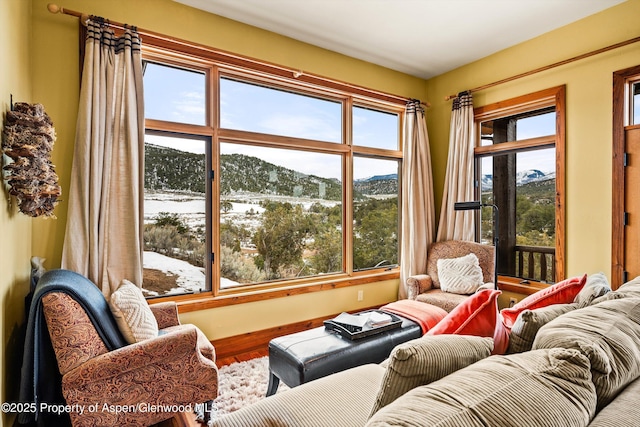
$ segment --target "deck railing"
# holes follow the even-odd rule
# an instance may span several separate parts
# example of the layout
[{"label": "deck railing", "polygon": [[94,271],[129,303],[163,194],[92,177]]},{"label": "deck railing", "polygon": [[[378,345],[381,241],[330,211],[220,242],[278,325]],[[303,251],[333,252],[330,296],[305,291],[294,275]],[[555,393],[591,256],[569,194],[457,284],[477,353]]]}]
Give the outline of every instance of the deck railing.
[{"label": "deck railing", "polygon": [[517,276],[522,278],[545,282],[554,282],[555,274],[555,248],[551,247],[527,246],[515,246],[516,268]]}]

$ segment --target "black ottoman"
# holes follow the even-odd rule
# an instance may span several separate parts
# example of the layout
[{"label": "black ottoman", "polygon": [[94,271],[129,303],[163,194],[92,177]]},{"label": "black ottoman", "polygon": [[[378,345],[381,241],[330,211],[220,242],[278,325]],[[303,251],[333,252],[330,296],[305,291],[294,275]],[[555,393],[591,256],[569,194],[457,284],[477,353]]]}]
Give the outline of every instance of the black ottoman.
[{"label": "black ottoman", "polygon": [[403,317],[401,326],[359,339],[353,340],[344,337],[337,333],[321,327],[272,339],[269,344],[269,383],[266,395],[269,396],[275,393],[281,379],[287,386],[292,387],[341,371],[358,366],[371,363],[379,363],[388,357],[392,349],[399,344],[422,336],[421,327],[416,323]]}]

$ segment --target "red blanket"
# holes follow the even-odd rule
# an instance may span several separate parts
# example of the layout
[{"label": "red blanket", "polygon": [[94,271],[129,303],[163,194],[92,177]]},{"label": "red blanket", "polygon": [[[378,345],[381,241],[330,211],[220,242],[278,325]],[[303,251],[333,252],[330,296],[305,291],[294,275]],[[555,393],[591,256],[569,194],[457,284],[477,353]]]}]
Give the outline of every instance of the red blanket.
[{"label": "red blanket", "polygon": [[422,334],[424,334],[447,315],[448,313],[443,309],[433,305],[413,300],[404,299],[390,303],[380,308],[380,310],[407,318],[419,324],[422,329]]}]

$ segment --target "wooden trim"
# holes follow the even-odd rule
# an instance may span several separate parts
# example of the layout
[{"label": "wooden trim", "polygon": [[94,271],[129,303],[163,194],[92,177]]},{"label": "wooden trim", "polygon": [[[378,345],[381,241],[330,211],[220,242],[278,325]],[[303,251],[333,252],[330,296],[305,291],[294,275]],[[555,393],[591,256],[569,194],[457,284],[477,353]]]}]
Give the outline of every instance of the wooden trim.
[{"label": "wooden trim", "polygon": [[480,156],[493,155],[499,153],[504,153],[516,151],[521,151],[529,149],[538,149],[546,146],[553,147],[556,142],[556,135],[551,135],[549,136],[545,136],[523,140],[506,142],[498,144],[475,147],[474,151],[475,155]]},{"label": "wooden trim", "polygon": [[345,144],[306,139],[293,137],[265,134],[255,132],[225,129],[219,129],[218,135],[221,142],[234,142],[246,144],[263,145],[271,147],[278,146],[279,148],[318,152],[341,154],[350,152],[350,147]]},{"label": "wooden trim", "polygon": [[628,118],[628,104],[626,88],[628,79],[640,74],[640,65],[613,72],[613,85],[612,138],[612,244],[611,267],[611,284],[613,289],[617,289],[623,283],[624,261],[624,221],[623,216],[625,207],[624,203],[625,191],[624,153],[625,149],[625,128]]},{"label": "wooden trim", "polygon": [[566,221],[566,178],[565,174],[566,170],[566,90],[565,86],[558,87],[555,95],[556,113],[556,134],[557,136],[555,148],[556,152],[556,205],[555,244],[556,248],[555,259],[555,281],[559,281],[566,278],[565,254],[566,246],[566,233],[565,229]]},{"label": "wooden trim", "polygon": [[[266,329],[264,329],[240,335],[213,340],[211,341],[216,351],[216,357],[220,359],[233,356],[239,354],[259,350],[267,350],[270,339],[323,326],[323,321],[329,319],[333,318],[340,313],[331,315]],[[357,311],[363,311],[380,308],[377,306],[360,309]]]},{"label": "wooden trim", "polygon": [[503,291],[512,292],[525,295],[531,295],[539,291],[548,287],[550,285],[530,280],[523,281],[522,279],[504,276],[500,276],[498,280],[499,285],[499,289]]},{"label": "wooden trim", "polygon": [[291,81],[293,79],[304,84],[329,88],[338,91],[398,105],[405,105],[409,98],[407,98],[333,79],[271,63],[200,44],[138,29],[139,34],[144,37],[143,52],[149,51],[153,52],[152,46],[163,51],[165,50],[173,52],[178,56],[203,58],[231,69],[238,69],[244,71],[265,73]]},{"label": "wooden trim", "polygon": [[547,107],[555,106],[557,95],[559,91],[564,90],[565,85],[562,85],[513,98],[474,108],[474,116],[476,120],[484,121],[502,117],[506,115],[513,115]]},{"label": "wooden trim", "polygon": [[251,302],[262,301],[291,296],[336,289],[390,280],[398,280],[400,271],[395,267],[392,271],[385,271],[375,274],[369,273],[363,276],[356,273],[352,276],[345,279],[303,284],[284,288],[258,289],[241,293],[224,294],[220,293],[214,296],[211,291],[190,295],[185,295],[148,299],[149,304],[158,303],[169,300],[177,302],[179,313],[184,313]]},{"label": "wooden trim", "polygon": [[[556,119],[555,135],[486,146],[476,147],[474,151],[474,156],[484,156],[523,149],[532,149],[547,146],[555,146],[556,154],[556,161],[555,168],[556,172],[555,219],[555,247],[556,251],[555,262],[555,282],[565,279],[565,262],[566,238],[565,234],[566,212],[565,206],[566,180],[565,176],[566,154],[566,87],[562,85],[479,107],[474,108],[474,119],[476,132],[480,132],[479,122],[518,114],[546,107],[555,107]],[[479,134],[477,140],[480,141]]]},{"label": "wooden trim", "polygon": [[[498,85],[516,80],[520,78],[526,77],[564,65],[609,51],[635,43],[640,41],[640,37],[635,37],[630,39],[582,54],[560,61],[509,77],[490,83],[468,90],[471,93],[490,88]],[[445,97],[445,101],[451,100],[457,96],[455,95],[450,95]]]}]

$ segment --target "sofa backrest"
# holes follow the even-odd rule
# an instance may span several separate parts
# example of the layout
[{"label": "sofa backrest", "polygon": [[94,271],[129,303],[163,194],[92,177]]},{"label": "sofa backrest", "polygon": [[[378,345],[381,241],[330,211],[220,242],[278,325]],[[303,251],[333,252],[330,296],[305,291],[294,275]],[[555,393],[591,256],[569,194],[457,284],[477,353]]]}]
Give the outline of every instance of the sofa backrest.
[{"label": "sofa backrest", "polygon": [[[589,306],[563,314],[539,329],[533,344],[533,349],[567,348],[579,350],[589,358],[593,380],[598,396],[598,410],[609,404],[624,387],[640,376],[640,297],[624,297],[605,300]],[[611,292],[604,297],[609,298],[616,293]]]}]

